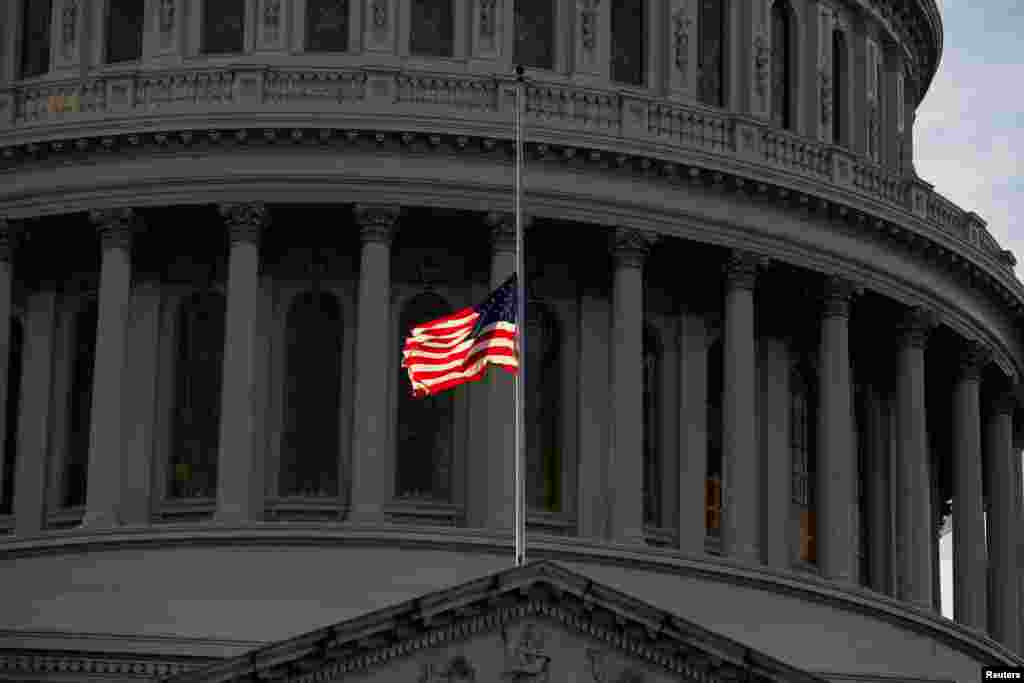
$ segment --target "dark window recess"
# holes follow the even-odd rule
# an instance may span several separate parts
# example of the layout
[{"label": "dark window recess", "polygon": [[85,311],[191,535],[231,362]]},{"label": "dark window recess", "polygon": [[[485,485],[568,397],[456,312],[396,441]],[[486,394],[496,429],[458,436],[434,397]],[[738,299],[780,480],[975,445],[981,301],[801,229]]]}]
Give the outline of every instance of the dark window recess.
[{"label": "dark window recess", "polygon": [[644,0],[618,0],[611,5],[611,42],[612,58],[611,71],[613,80],[632,85],[644,85],[645,49],[645,31]]},{"label": "dark window recess", "polygon": [[22,7],[23,11],[21,69],[21,78],[27,78],[42,75],[48,72],[50,64],[51,15],[52,11],[51,0],[24,0]]},{"label": "dark window recess", "polygon": [[708,536],[721,537],[721,506],[723,459],[723,389],[724,385],[723,342],[719,338],[711,346],[708,352],[706,384],[707,388],[707,430],[706,434],[707,452],[706,509],[706,532]]},{"label": "dark window recess", "polygon": [[215,292],[201,292],[193,295],[182,304],[179,315],[175,405],[168,493],[168,498],[212,498],[216,495],[222,368],[225,325],[225,302],[223,296]]},{"label": "dark window recess", "polygon": [[559,420],[561,414],[561,366],[560,357],[561,335],[554,315],[546,305],[538,301],[530,301],[528,307],[527,366],[534,369],[526,375],[527,385],[525,397],[526,465],[526,502],[533,509],[551,512],[561,512],[562,490],[562,465]]},{"label": "dark window recess", "polygon": [[550,0],[518,0],[515,4],[515,34],[514,59],[516,63],[528,67],[543,69],[553,69],[553,29],[554,25],[553,4]]},{"label": "dark window recess", "polygon": [[93,299],[74,316],[74,349],[71,392],[68,398],[70,406],[68,429],[67,452],[63,474],[63,488],[62,507],[84,506],[86,499],[94,367],[96,346],[98,312],[97,301]]},{"label": "dark window recess", "polygon": [[701,0],[698,21],[698,99],[701,103],[718,107],[724,106],[724,87],[725,21],[725,0]]},{"label": "dark window recess", "polygon": [[335,497],[339,494],[338,477],[339,434],[338,429],[341,378],[342,338],[341,310],[335,295],[324,292],[306,292],[295,299],[287,315],[287,370],[285,390],[285,429],[283,437],[279,478],[279,492],[281,496]]},{"label": "dark window recess", "polygon": [[313,52],[343,52],[348,50],[349,26],[349,0],[307,0],[306,11],[306,50]]},{"label": "dark window recess", "polygon": [[832,124],[833,140],[835,144],[844,145],[846,141],[844,128],[845,124],[846,68],[846,51],[844,34],[836,29],[833,33],[832,86]]},{"label": "dark window recess", "polygon": [[661,503],[661,484],[662,480],[658,437],[660,426],[658,383],[661,370],[661,354],[654,333],[651,329],[645,329],[643,341],[643,501],[644,524],[662,526]]},{"label": "dark window recess", "polygon": [[451,57],[453,53],[453,32],[454,24],[451,0],[413,0],[411,8],[411,29],[410,50],[413,55],[444,57]]},{"label": "dark window recess", "polygon": [[18,420],[20,413],[22,362],[23,352],[23,329],[20,321],[12,316],[10,323],[10,343],[8,357],[8,373],[4,451],[4,458],[2,470],[2,488],[0,488],[0,514],[12,514],[13,508],[15,463],[17,462],[17,444]]},{"label": "dark window recess", "polygon": [[203,52],[207,54],[216,54],[239,53],[244,50],[244,34],[245,0],[203,0],[203,17],[202,40]]},{"label": "dark window recess", "polygon": [[776,0],[772,6],[772,120],[775,125],[787,130],[792,128],[791,104],[792,90],[792,80],[790,14],[789,3],[784,0]]},{"label": "dark window recess", "polygon": [[[451,485],[453,406],[453,391],[444,391],[430,396],[414,397],[407,372],[400,368],[398,393],[397,454],[396,488],[398,497],[449,502],[451,498]],[[418,296],[406,305],[401,317],[400,328],[402,341],[413,327],[449,314],[453,309],[437,294],[426,293]]]},{"label": "dark window recess", "polygon": [[144,14],[145,4],[144,0],[109,0],[106,30],[106,54],[108,63],[113,63],[136,60],[140,58],[142,53],[142,42],[144,26]]}]

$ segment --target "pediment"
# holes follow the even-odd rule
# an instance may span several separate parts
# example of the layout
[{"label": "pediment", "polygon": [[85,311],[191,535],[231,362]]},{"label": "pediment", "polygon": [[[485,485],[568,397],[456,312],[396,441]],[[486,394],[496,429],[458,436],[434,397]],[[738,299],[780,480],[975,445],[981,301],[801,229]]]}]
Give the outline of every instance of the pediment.
[{"label": "pediment", "polygon": [[254,651],[237,658],[169,679],[175,683],[245,680],[321,683],[336,681],[432,683],[477,683],[507,681],[538,683],[573,681],[592,683],[668,683],[672,682],[823,683],[822,680],[564,568],[552,562],[543,561],[501,572]]}]

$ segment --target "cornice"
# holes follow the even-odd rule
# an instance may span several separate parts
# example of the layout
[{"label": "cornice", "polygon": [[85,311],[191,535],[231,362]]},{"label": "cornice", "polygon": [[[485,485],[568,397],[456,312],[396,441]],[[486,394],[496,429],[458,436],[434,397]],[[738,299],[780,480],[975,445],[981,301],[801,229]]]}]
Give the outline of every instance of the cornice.
[{"label": "cornice", "polygon": [[[530,534],[530,558],[611,566],[690,577],[774,592],[839,610],[865,615],[940,642],[979,661],[1000,661],[1024,667],[1024,659],[976,630],[964,628],[928,610],[851,584],[837,584],[813,575],[744,564],[726,557],[688,555],[672,548],[656,548],[612,543],[603,540]],[[106,531],[77,529],[51,532],[36,538],[8,538],[0,542],[0,552],[8,558],[50,556],[55,558],[68,553],[115,551],[135,548],[170,549],[182,547],[273,548],[302,547],[397,547],[503,556],[512,552],[512,535],[479,529],[441,529],[426,526],[357,524],[353,523],[325,525],[291,522],[286,524],[256,523],[241,527],[223,525],[181,524],[152,527],[124,527]]]}]

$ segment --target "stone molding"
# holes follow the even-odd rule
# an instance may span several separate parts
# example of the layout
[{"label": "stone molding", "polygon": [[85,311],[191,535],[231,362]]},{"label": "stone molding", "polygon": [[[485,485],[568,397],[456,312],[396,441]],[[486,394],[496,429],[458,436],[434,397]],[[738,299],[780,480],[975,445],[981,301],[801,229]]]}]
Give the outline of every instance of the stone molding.
[{"label": "stone molding", "polygon": [[982,370],[991,359],[991,350],[984,344],[976,340],[966,340],[959,351],[958,364],[958,377],[962,380],[976,382],[980,380]]},{"label": "stone molding", "polygon": [[[686,554],[674,549],[644,549],[592,539],[538,535],[531,536],[531,557],[578,563],[585,562],[691,577],[771,591],[837,609],[864,614],[937,641],[984,662],[990,660],[1024,667],[1024,659],[983,634],[948,621],[931,610],[853,586],[840,585],[805,572],[748,565],[725,557]],[[197,543],[235,548],[248,547],[330,546],[365,547],[403,547],[503,555],[511,553],[512,535],[465,528],[446,530],[423,526],[399,525],[325,525],[296,522],[277,524],[266,522],[241,526],[163,525],[159,527],[120,528],[107,531],[87,530],[66,530],[35,538],[11,538],[0,541],[0,550],[10,557],[45,556],[81,552],[113,551],[142,546],[148,549],[190,547]]]},{"label": "stone molding", "polygon": [[259,202],[249,203],[223,203],[218,205],[219,214],[224,218],[229,232],[229,237],[231,244],[245,243],[259,245],[261,234],[270,223],[270,213],[264,204]]},{"label": "stone molding", "polygon": [[7,679],[4,674],[41,676],[46,681],[53,675],[77,674],[90,677],[99,676],[116,676],[131,679],[152,680],[156,678],[179,675],[208,664],[209,660],[189,663],[144,657],[125,657],[107,654],[61,653],[34,653],[15,651],[0,653],[0,677]]},{"label": "stone molding", "polygon": [[130,249],[132,236],[138,224],[138,217],[132,208],[117,208],[115,209],[99,209],[90,211],[89,216],[91,221],[97,228],[103,249],[119,248],[125,250]]},{"label": "stone molding", "polygon": [[390,244],[394,238],[402,212],[401,207],[394,206],[361,204],[354,207],[355,221],[359,227],[361,240],[365,243]]}]

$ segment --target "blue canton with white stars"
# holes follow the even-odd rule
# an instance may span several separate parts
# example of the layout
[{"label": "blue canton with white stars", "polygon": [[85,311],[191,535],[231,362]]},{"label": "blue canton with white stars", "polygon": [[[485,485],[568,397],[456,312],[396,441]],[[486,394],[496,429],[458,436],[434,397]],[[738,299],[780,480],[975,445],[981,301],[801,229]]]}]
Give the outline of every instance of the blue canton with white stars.
[{"label": "blue canton with white stars", "polygon": [[477,337],[489,326],[499,322],[516,323],[516,314],[517,310],[516,301],[516,278],[514,274],[498,288],[482,303],[475,307],[476,312],[480,315],[472,332],[472,337]]}]

